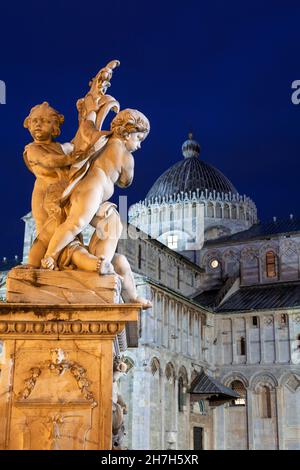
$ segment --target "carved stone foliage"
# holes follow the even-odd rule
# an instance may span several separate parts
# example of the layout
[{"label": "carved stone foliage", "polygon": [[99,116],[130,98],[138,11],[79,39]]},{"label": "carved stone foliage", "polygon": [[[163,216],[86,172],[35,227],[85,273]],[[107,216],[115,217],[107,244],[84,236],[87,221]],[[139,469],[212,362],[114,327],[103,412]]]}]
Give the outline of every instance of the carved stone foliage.
[{"label": "carved stone foliage", "polygon": [[30,369],[31,376],[25,380],[25,388],[19,393],[18,398],[21,400],[27,400],[35,387],[38,379],[44,370],[47,369],[58,375],[62,375],[68,371],[74,378],[81,393],[85,400],[89,402],[92,408],[95,408],[98,404],[94,397],[93,393],[89,389],[90,383],[86,376],[86,369],[76,362],[67,360],[65,352],[60,348],[50,350],[51,359],[45,363],[36,367]]},{"label": "carved stone foliage", "polygon": [[19,393],[18,398],[20,399],[24,399],[24,400],[28,398],[35,386],[36,382],[42,371],[40,367],[35,367],[30,369],[31,374],[29,378],[25,380],[25,388]]}]

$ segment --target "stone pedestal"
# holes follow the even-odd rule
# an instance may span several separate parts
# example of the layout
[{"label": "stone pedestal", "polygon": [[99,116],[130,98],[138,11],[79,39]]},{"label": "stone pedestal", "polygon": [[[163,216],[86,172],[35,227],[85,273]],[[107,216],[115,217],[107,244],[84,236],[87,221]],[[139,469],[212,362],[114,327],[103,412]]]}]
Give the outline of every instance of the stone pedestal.
[{"label": "stone pedestal", "polygon": [[8,302],[18,303],[47,304],[94,304],[119,303],[120,301],[121,281],[118,275],[104,275],[100,276],[95,272],[90,272],[77,270],[53,271],[42,269],[15,267],[8,272],[6,286],[7,287],[6,298]]},{"label": "stone pedestal", "polygon": [[0,449],[43,449],[86,450],[111,449],[112,413],[112,387],[113,341],[117,334],[124,330],[126,322],[137,322],[140,306],[132,304],[80,305],[43,305],[3,303],[0,307],[0,339],[3,343],[4,350],[0,362],[1,375],[0,380]]}]

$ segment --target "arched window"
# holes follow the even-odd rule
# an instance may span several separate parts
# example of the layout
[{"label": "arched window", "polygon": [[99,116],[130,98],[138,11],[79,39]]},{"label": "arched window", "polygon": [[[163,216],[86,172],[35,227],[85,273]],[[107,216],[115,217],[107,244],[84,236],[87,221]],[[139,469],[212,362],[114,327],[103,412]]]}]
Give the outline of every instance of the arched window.
[{"label": "arched window", "polygon": [[159,374],[160,370],[160,364],[157,358],[154,357],[151,361],[150,368],[151,368],[151,372],[153,376],[158,372]]},{"label": "arched window", "polygon": [[276,277],[277,273],[276,272],[276,256],[273,251],[268,251],[266,254],[266,274],[268,278],[271,278]]},{"label": "arched window", "polygon": [[232,219],[236,219],[237,217],[237,209],[236,205],[232,205]]},{"label": "arched window", "polygon": [[150,235],[151,231],[152,217],[152,211],[150,207],[148,210],[148,232]]},{"label": "arched window", "polygon": [[287,326],[288,321],[288,317],[287,314],[281,314],[281,317],[280,322],[282,326]]},{"label": "arched window", "polygon": [[162,231],[162,227],[163,215],[164,215],[163,212],[163,208],[161,208],[159,214],[159,234],[161,234],[163,230]]},{"label": "arched window", "polygon": [[230,216],[230,211],[229,206],[230,205],[226,204],[224,206],[224,218],[229,218]]},{"label": "arched window", "polygon": [[170,230],[174,230],[174,212],[172,207],[170,207]]},{"label": "arched window", "polygon": [[204,415],[206,414],[205,401],[203,400],[199,400],[198,405],[199,403],[199,407],[200,415]]},{"label": "arched window", "polygon": [[222,212],[221,205],[222,204],[218,203],[216,205],[216,218],[222,218]]},{"label": "arched window", "polygon": [[192,205],[192,228],[193,234],[196,230],[196,210],[197,206],[195,202]]},{"label": "arched window", "polygon": [[246,390],[243,383],[239,380],[234,380],[231,384],[231,389],[240,395],[240,397],[233,400],[232,399],[231,405],[234,406],[245,406],[246,404]]},{"label": "arched window", "polygon": [[171,382],[174,381],[174,368],[172,364],[170,363],[169,362],[166,366],[165,373],[166,379]]},{"label": "arched window", "polygon": [[142,250],[141,245],[139,245],[138,250],[138,269],[141,269],[142,265]]},{"label": "arched window", "polygon": [[212,203],[208,203],[207,208],[207,217],[213,218],[214,216],[214,207]]},{"label": "arched window", "polygon": [[178,235],[176,234],[171,234],[173,235],[168,235],[167,240],[168,249],[169,248],[174,250],[178,249]]},{"label": "arched window", "polygon": [[240,342],[239,347],[240,345],[239,351],[239,355],[244,356],[246,355],[246,341],[244,337],[242,337],[240,338]]},{"label": "arched window", "polygon": [[162,259],[158,258],[158,279],[161,280],[161,260]]},{"label": "arched window", "polygon": [[269,387],[267,386],[263,386],[261,392],[261,417],[264,418],[270,418],[272,417],[271,406],[271,391]]},{"label": "arched window", "polygon": [[184,386],[182,377],[179,377],[178,384],[178,410],[179,412],[183,412],[184,411],[185,401]]}]

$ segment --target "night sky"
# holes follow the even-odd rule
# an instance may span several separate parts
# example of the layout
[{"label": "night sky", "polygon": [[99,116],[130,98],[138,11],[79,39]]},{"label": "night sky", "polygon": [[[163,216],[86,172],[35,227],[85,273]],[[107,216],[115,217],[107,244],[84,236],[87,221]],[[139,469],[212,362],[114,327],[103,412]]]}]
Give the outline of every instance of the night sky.
[{"label": "night sky", "polygon": [[190,130],[202,146],[201,158],[221,170],[233,183],[240,193],[250,196],[256,203],[260,220],[287,216],[291,213],[300,217],[299,202],[300,108],[291,102],[292,82],[300,78],[300,1],[203,1],[199,0],[171,1],[144,0],[71,2],[63,1],[16,2],[3,0],[0,11],[0,80],[6,81],[6,105],[0,105],[1,209],[0,257],[21,254],[24,226],[20,218],[30,210],[30,200],[34,177],[23,164],[23,148],[32,139],[22,124],[31,107],[45,100],[66,116],[59,142],[69,141],[75,134],[77,122],[76,100],[87,93],[89,80],[111,59],[120,59],[121,65],[114,74],[109,92],[119,100],[122,108],[139,108],[151,121],[151,132],[141,150],[135,153],[136,165],[135,178],[131,187],[115,194],[128,194],[129,205],[143,199],[158,176],[182,157],[181,146]]}]

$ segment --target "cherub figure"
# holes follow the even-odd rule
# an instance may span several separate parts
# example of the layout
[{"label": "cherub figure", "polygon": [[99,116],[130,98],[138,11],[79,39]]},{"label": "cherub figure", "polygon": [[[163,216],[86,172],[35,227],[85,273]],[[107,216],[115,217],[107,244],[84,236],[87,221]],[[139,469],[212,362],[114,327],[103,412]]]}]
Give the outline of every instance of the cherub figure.
[{"label": "cherub figure", "polygon": [[107,202],[113,194],[115,183],[120,187],[126,187],[131,184],[134,172],[134,160],[131,153],[140,148],[142,142],[148,134],[150,129],[149,121],[143,114],[136,110],[126,109],[117,114],[111,124],[111,134],[108,138],[106,145],[94,157],[85,174],[81,174],[78,180],[74,174],[73,181],[63,194],[63,199],[69,198],[68,214],[66,219],[56,230],[50,241],[46,254],[42,262],[42,266],[49,269],[53,269],[62,250],[79,234],[90,224],[96,228],[98,236],[104,234],[106,221],[109,217],[109,233],[101,245],[98,241],[95,254],[100,253],[110,262],[114,255],[122,227],[119,215],[115,209],[115,205]]},{"label": "cherub figure", "polygon": [[[49,240],[55,229],[63,221],[63,214],[60,205],[60,199],[69,182],[69,170],[71,165],[86,159],[87,154],[92,150],[94,145],[105,133],[96,129],[94,124],[95,114],[92,107],[86,119],[81,122],[77,136],[77,145],[70,143],[60,144],[54,140],[60,133],[60,127],[64,120],[63,115],[59,113],[46,102],[33,107],[23,126],[29,130],[34,141],[26,146],[24,152],[24,159],[28,168],[36,177],[32,197],[32,211],[36,226],[37,237],[29,255],[29,264],[38,267],[47,247]],[[86,104],[91,107],[91,102]],[[45,228],[46,222],[48,226]]]},{"label": "cherub figure", "polygon": [[[105,274],[116,272],[122,277],[122,296],[125,301],[139,303],[145,308],[150,308],[152,305],[150,301],[138,296],[135,285],[133,274],[125,256],[115,253],[118,241],[122,231],[122,225],[115,204],[108,202],[114,191],[114,183],[123,188],[129,186],[133,180],[134,166],[133,152],[141,147],[141,143],[149,133],[150,127],[148,119],[138,110],[127,109],[118,113],[111,123],[111,135],[107,136],[107,144],[98,152],[92,156],[85,169],[81,168],[73,173],[69,187],[65,190],[62,200],[66,205],[67,216],[65,221],[57,227],[50,241],[44,258],[41,263],[43,268],[54,269],[57,265],[61,267],[69,247],[75,244],[76,249],[72,251],[72,259],[78,268],[86,270],[92,270]],[[97,228],[90,242],[88,250],[89,254],[83,253],[83,248],[76,242],[76,238],[85,228],[89,224]]]}]

